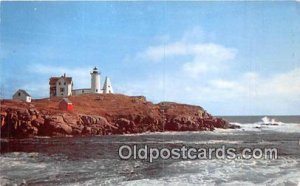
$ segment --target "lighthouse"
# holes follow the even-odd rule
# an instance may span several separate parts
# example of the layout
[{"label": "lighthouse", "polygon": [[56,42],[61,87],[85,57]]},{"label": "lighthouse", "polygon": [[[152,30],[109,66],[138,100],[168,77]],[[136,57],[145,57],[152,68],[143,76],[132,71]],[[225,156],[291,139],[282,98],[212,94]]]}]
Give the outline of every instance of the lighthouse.
[{"label": "lighthouse", "polygon": [[95,67],[91,73],[90,72],[91,76],[91,93],[101,93],[100,82],[100,73],[96,67]]},{"label": "lighthouse", "polygon": [[112,84],[109,78],[107,77],[106,77],[102,88],[101,86],[101,82],[100,78],[101,76],[101,72],[96,68],[98,67],[94,67],[90,73],[91,77],[91,87],[87,88],[73,89],[73,84],[72,77],[66,77],[65,75],[61,77],[51,77],[49,82],[50,88],[50,96],[61,96],[65,97],[73,95],[90,94],[111,94],[115,93],[113,91]]}]

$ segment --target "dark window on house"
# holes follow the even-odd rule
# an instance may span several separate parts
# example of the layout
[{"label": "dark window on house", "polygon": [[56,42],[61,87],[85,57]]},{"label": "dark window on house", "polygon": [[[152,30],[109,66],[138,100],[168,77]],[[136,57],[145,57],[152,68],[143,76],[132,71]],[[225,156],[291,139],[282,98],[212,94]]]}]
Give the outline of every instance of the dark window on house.
[{"label": "dark window on house", "polygon": [[82,90],[82,93],[84,93],[84,90]]},{"label": "dark window on house", "polygon": [[98,89],[96,89],[96,92],[98,92]]},{"label": "dark window on house", "polygon": [[60,88],[60,92],[64,92],[64,88]]},{"label": "dark window on house", "polygon": [[61,85],[60,81],[59,84],[60,85]]},{"label": "dark window on house", "polygon": [[64,85],[66,85],[66,82],[64,82]]},{"label": "dark window on house", "polygon": [[21,93],[19,91],[18,96],[21,96]]}]

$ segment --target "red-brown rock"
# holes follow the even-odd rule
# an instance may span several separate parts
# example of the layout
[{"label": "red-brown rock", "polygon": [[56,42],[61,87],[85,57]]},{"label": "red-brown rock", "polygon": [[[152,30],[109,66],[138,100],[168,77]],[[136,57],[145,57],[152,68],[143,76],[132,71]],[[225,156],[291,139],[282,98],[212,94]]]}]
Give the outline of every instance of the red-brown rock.
[{"label": "red-brown rock", "polygon": [[129,97],[129,96],[113,94],[103,94],[99,95],[93,94],[87,94],[85,95],[73,96],[69,97],[74,106],[73,112],[65,112],[58,109],[58,104],[61,98],[34,100],[29,104],[18,101],[6,100],[1,100],[1,137],[10,137],[19,138],[37,136],[55,136],[78,135],[99,135],[122,134],[145,132],[149,131],[153,132],[158,131],[189,131],[212,130],[215,128],[235,128],[223,119],[214,117],[205,111],[202,107],[190,105],[165,102],[154,104],[148,101],[142,96]]}]

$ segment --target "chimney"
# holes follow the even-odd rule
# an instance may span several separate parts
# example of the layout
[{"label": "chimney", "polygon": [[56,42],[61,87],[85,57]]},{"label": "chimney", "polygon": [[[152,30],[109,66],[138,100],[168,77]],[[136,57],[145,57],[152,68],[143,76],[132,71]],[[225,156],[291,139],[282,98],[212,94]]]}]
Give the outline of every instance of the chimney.
[{"label": "chimney", "polygon": [[66,73],[64,73],[64,79],[66,77]]}]

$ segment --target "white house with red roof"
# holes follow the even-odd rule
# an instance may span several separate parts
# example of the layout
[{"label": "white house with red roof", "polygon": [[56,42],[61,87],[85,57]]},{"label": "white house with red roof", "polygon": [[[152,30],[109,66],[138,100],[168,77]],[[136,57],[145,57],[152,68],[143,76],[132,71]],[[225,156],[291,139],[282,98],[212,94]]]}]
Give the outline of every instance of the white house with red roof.
[{"label": "white house with red roof", "polygon": [[51,77],[49,81],[50,89],[50,97],[56,96],[59,97],[64,97],[71,96],[72,94],[73,84],[72,77],[67,77],[65,73],[63,76],[59,77]]}]

